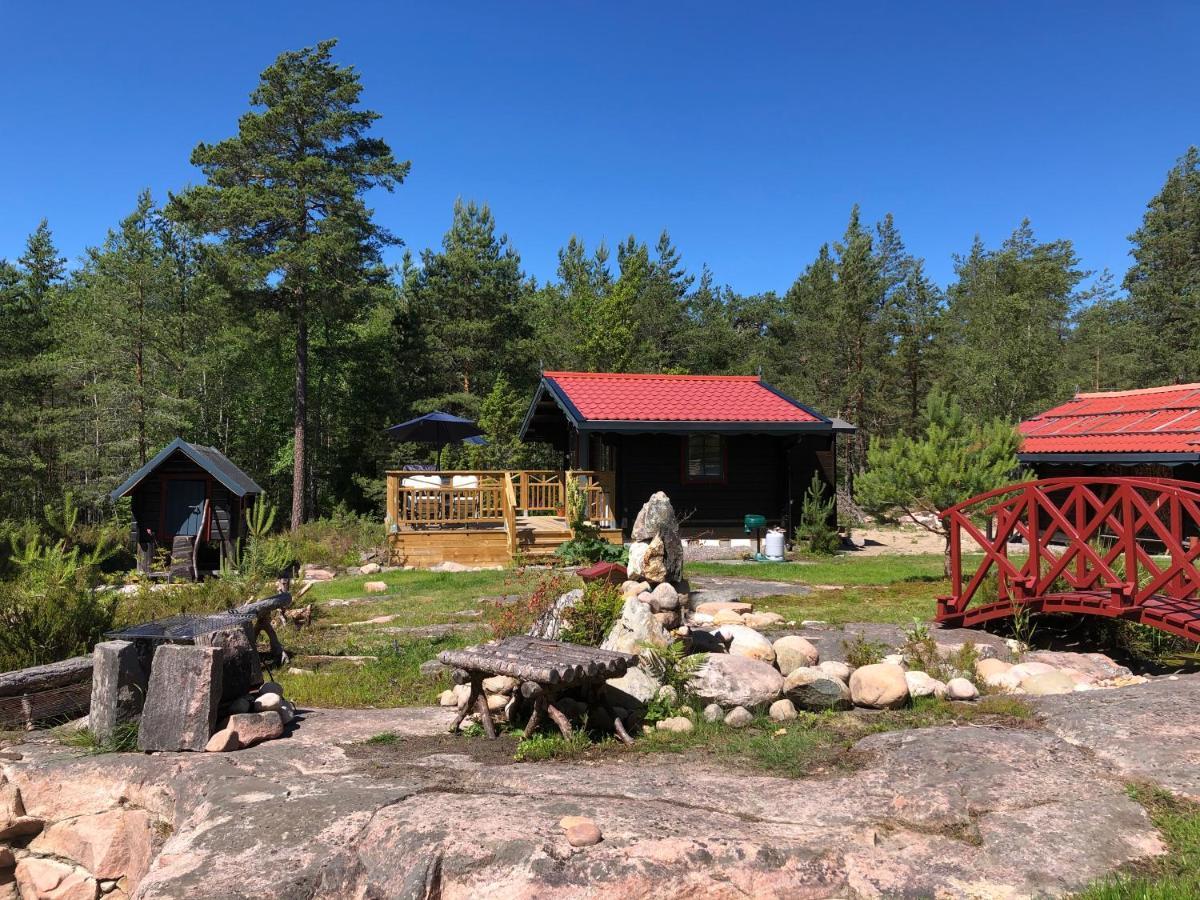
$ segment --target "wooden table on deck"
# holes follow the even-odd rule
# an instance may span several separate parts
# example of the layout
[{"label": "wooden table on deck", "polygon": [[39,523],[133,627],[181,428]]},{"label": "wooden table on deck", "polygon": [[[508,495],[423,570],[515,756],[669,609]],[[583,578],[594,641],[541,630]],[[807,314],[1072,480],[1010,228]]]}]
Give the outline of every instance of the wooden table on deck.
[{"label": "wooden table on deck", "polygon": [[546,716],[553,721],[565,738],[572,736],[572,727],[567,717],[555,704],[555,698],[565,690],[581,689],[589,705],[606,709],[611,716],[617,737],[625,743],[633,743],[624,725],[616,714],[604,690],[606,680],[622,676],[639,661],[636,655],[526,636],[516,636],[474,647],[444,651],[438,657],[441,662],[455,669],[456,682],[470,684],[470,694],[449,730],[456,731],[473,706],[478,713],[486,735],[495,739],[496,732],[482,684],[485,678],[495,675],[504,675],[519,679],[521,696],[533,701],[533,711],[524,730],[525,737],[530,736]]}]

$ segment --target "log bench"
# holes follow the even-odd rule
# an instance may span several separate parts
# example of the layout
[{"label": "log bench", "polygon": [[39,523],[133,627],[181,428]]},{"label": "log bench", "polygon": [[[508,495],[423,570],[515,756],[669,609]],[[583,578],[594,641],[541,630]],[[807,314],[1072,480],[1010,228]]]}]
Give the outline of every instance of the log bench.
[{"label": "log bench", "polygon": [[495,739],[496,731],[482,683],[486,677],[505,675],[520,680],[520,695],[533,703],[533,708],[523,735],[528,738],[546,718],[553,722],[565,738],[571,738],[573,730],[568,718],[555,703],[559,695],[568,690],[579,690],[590,706],[603,708],[611,715],[617,737],[628,745],[632,740],[604,691],[606,679],[621,677],[639,660],[636,655],[526,636],[516,636],[474,647],[444,651],[438,657],[442,663],[453,668],[456,683],[471,685],[468,699],[459,709],[450,731],[455,733],[472,708],[478,713],[486,736]]}]

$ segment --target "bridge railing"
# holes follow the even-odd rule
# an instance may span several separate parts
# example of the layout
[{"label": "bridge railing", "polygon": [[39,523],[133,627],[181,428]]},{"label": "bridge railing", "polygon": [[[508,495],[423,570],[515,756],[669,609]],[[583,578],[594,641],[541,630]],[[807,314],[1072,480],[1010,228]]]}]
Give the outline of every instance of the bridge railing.
[{"label": "bridge railing", "polygon": [[[952,594],[938,599],[938,619],[948,622],[961,622],[971,602],[1014,605],[1033,598],[1064,594],[1094,594],[1109,615],[1133,609],[1154,598],[1184,599],[1200,596],[1200,576],[1195,565],[1200,552],[1200,489],[1192,482],[1153,478],[1056,478],[1018,483],[974,497],[943,512],[948,529]],[[1024,559],[1010,557],[1011,543],[1018,537],[1023,544]],[[973,554],[984,554],[971,572],[964,573],[964,563],[973,563]],[[995,594],[985,597],[994,577]]]}]

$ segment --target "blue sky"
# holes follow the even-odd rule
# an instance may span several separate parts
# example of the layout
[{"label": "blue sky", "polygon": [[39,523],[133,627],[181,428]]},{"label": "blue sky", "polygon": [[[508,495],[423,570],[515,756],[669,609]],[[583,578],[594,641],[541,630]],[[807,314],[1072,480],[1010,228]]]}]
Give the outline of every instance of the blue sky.
[{"label": "blue sky", "polygon": [[279,52],[338,37],[338,58],[362,72],[366,104],[384,114],[378,131],[414,169],[397,193],[372,198],[378,217],[414,250],[439,242],[456,196],[488,201],[533,276],[552,277],[558,249],[571,234],[612,245],[631,232],[651,242],[666,227],[692,270],[707,262],[719,280],[745,292],[786,288],[823,243],[840,235],[853,202],[872,220],[892,211],[908,246],[943,285],[952,277],[952,254],[965,251],[976,233],[993,246],[1028,215],[1041,239],[1071,237],[1087,268],[1125,272],[1130,234],[1172,162],[1200,137],[1200,91],[1196,91],[1200,3],[928,3],[379,3],[34,4],[0,0],[0,256],[17,257],[26,234],[47,216],[63,251],[74,259],[131,209],[142,186],[160,198],[199,177],[187,161],[194,144],[231,135],[259,73]]}]

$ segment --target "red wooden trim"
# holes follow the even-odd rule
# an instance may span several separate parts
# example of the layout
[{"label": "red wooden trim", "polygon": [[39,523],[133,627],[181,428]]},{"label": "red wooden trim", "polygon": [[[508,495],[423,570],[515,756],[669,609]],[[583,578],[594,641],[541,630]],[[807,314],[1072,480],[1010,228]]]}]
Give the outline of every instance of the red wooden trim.
[{"label": "red wooden trim", "polygon": [[698,485],[728,485],[729,465],[728,452],[728,442],[724,435],[706,433],[698,434],[694,436],[714,437],[718,439],[722,460],[722,475],[718,477],[690,477],[688,473],[688,443],[693,435],[683,435],[680,440],[681,456],[681,484]]}]

